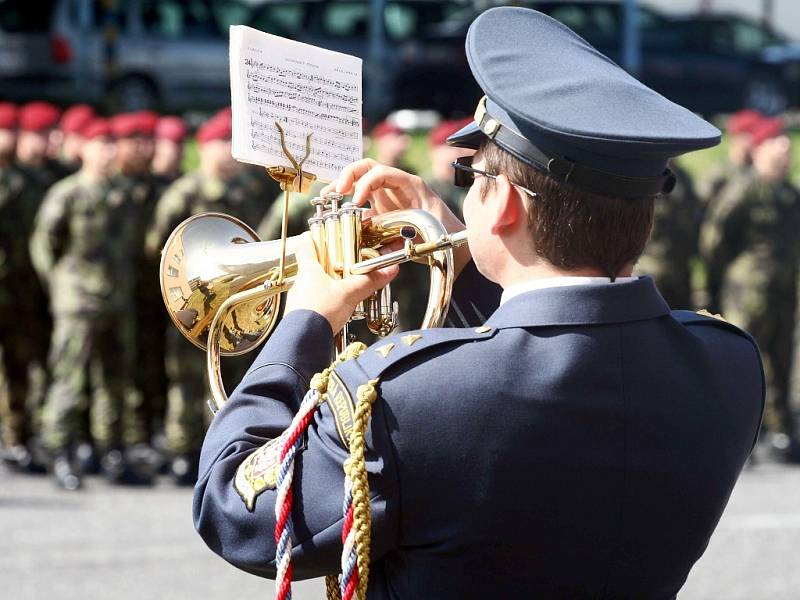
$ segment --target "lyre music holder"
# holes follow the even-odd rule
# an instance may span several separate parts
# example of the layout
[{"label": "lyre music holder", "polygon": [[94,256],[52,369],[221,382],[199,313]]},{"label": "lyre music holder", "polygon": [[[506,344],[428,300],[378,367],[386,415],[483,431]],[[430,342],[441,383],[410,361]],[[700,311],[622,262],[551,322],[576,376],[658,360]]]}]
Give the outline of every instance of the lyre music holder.
[{"label": "lyre music holder", "polygon": [[267,172],[273,179],[279,183],[284,193],[284,199],[281,234],[281,251],[278,278],[275,284],[280,285],[283,280],[285,273],[286,242],[288,233],[288,208],[292,192],[301,193],[307,193],[310,189],[312,183],[317,179],[316,175],[303,171],[303,164],[309,158],[311,151],[311,133],[306,134],[306,147],[305,156],[298,162],[287,146],[283,127],[276,121],[275,125],[279,132],[282,151],[293,167],[278,166],[266,167]]}]

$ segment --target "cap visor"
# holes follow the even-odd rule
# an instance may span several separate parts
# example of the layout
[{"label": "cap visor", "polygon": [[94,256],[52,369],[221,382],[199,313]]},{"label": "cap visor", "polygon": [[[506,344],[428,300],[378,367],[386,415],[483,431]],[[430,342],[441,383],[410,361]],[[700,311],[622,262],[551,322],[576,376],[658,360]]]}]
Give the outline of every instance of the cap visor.
[{"label": "cap visor", "polygon": [[485,136],[477,124],[473,122],[469,124],[447,138],[447,144],[454,147],[467,148],[477,150]]}]

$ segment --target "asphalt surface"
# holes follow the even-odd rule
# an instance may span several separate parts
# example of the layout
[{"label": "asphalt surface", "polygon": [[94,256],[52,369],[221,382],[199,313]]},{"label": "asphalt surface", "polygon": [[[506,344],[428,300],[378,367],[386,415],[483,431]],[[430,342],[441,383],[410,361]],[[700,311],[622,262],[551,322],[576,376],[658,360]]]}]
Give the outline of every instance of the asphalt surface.
[{"label": "asphalt surface", "polygon": [[[0,469],[0,599],[29,600],[97,600],[176,600],[274,598],[273,583],[238,571],[211,553],[192,529],[190,490],[175,488],[165,479],[152,489],[110,488],[99,479],[90,478],[84,490],[78,493],[58,492],[47,477],[11,475]],[[770,464],[746,469],[707,551],[694,568],[679,600],[797,600],[800,596],[800,469]],[[325,595],[320,580],[295,585],[294,600],[322,599]]]}]

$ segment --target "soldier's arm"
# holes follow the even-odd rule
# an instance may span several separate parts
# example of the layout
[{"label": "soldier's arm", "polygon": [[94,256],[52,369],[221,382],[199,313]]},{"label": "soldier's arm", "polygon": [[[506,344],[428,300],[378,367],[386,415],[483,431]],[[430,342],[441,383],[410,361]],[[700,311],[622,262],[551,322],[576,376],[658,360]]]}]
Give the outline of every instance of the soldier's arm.
[{"label": "soldier's arm", "polygon": [[[193,513],[196,528],[211,549],[236,566],[254,574],[270,578],[275,577],[275,506],[278,494],[275,488],[277,452],[269,442],[279,436],[289,425],[309,387],[311,376],[329,366],[333,336],[327,320],[312,310],[297,310],[286,315],[228,402],[215,417],[203,444],[199,479],[194,494]],[[330,406],[326,402],[319,409],[307,432],[303,450],[298,454],[293,483],[294,497],[292,548],[293,567],[296,578],[309,578],[339,572],[340,566],[343,490],[343,463],[348,455],[339,436]],[[370,427],[367,467],[369,472],[372,503],[373,561],[393,545],[397,529],[396,480],[387,433],[380,408],[376,405]],[[254,470],[245,462],[253,454],[250,465],[260,465]],[[250,508],[245,501],[248,497],[255,500]]]},{"label": "soldier's arm", "polygon": [[72,202],[71,194],[64,186],[56,185],[49,190],[36,216],[34,228],[30,242],[30,253],[33,266],[43,283],[47,285],[50,272],[57,261],[67,242],[68,232],[68,217]]},{"label": "soldier's arm", "polygon": [[733,182],[727,186],[720,197],[714,202],[701,227],[699,239],[700,255],[706,267],[707,288],[712,301],[716,301],[719,293],[723,275],[725,269],[735,255],[737,247],[741,244],[739,231],[741,227],[743,215],[746,210],[746,200],[751,187],[743,180]]},{"label": "soldier's arm", "polygon": [[185,181],[180,179],[168,187],[158,202],[152,223],[146,234],[145,243],[145,253],[149,256],[156,256],[165,243],[169,235],[181,221],[189,216],[190,210],[190,193],[186,188]]}]

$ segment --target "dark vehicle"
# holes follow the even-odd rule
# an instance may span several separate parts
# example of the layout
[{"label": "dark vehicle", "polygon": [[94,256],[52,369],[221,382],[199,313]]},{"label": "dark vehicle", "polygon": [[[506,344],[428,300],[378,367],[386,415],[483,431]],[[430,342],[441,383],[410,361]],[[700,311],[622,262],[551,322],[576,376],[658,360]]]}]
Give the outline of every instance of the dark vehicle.
[{"label": "dark vehicle", "polygon": [[[432,108],[446,115],[470,115],[481,93],[470,74],[463,47],[466,30],[477,12],[475,3],[462,0],[269,0],[260,2],[237,0],[120,0],[112,3],[99,0],[0,0],[0,98],[21,101],[38,97],[66,103],[84,101],[118,110],[152,107],[174,111],[215,107],[229,102],[228,26],[245,23],[261,30],[364,58],[364,114],[373,121],[398,108]],[[750,106],[773,114],[800,103],[800,49],[760,24],[732,15],[669,17],[640,4],[641,68],[638,75],[642,81],[671,99],[706,115]],[[515,3],[535,8],[563,22],[617,62],[621,62],[623,26],[622,3],[612,0],[531,0]],[[379,18],[372,15],[375,4],[384,7]]]},{"label": "dark vehicle", "polygon": [[120,0],[114,4],[95,0],[52,0],[32,3],[28,0],[0,0],[0,97],[20,101],[39,97],[62,102],[80,101],[106,105],[114,111],[153,107],[168,110],[212,108],[230,102],[228,55],[228,26],[243,23],[267,32],[364,58],[365,114],[374,120],[397,108],[435,108],[447,114],[460,105],[471,111],[480,94],[469,73],[463,46],[465,30],[475,11],[465,2],[422,0],[384,2],[383,19],[372,19],[372,2],[365,0],[243,2],[239,0]]},{"label": "dark vehicle", "polygon": [[[697,52],[693,67],[701,78],[711,73],[717,74],[702,91],[708,95],[707,101],[712,106],[727,106],[729,111],[744,106],[755,107],[769,114],[777,114],[791,106],[797,106],[800,101],[800,44],[790,42],[763,24],[735,15],[703,15],[672,19],[671,24],[682,36],[687,52]],[[685,92],[687,96],[698,92],[696,88]]]},{"label": "dark vehicle", "polygon": [[25,0],[0,0],[0,96],[17,101],[39,98],[62,102],[85,102],[108,105],[113,111],[155,107],[171,110],[213,107],[229,103],[228,62],[228,25],[247,21],[253,9],[236,0],[121,0],[113,4],[96,0],[55,0],[36,2]]},{"label": "dark vehicle", "polygon": [[[646,84],[676,102],[705,115],[733,111],[746,106],[756,108],[770,114],[778,113],[800,102],[800,48],[761,24],[736,15],[700,15],[669,17],[641,4],[638,9],[641,47],[641,67],[638,77]],[[532,1],[519,3],[543,12],[566,24],[616,62],[621,63],[623,8],[621,2],[580,0],[556,1]]]},{"label": "dark vehicle", "polygon": [[371,0],[275,0],[264,3],[253,15],[250,22],[253,27],[280,36],[364,58],[365,114],[372,119],[380,118],[388,112],[400,108],[434,109],[444,114],[456,112],[472,112],[481,92],[469,72],[464,46],[466,30],[476,13],[471,4],[465,2],[432,0],[389,0],[384,3],[383,19],[373,20]]}]

